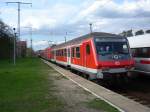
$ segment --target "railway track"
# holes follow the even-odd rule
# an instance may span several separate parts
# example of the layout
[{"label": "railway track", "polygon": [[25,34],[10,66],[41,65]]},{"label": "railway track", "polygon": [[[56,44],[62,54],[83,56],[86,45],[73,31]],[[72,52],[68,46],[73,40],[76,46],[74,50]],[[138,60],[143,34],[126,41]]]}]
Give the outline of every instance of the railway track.
[{"label": "railway track", "polygon": [[[140,103],[141,104],[146,105],[144,106],[150,107],[150,77],[148,76],[144,76],[143,74],[139,74],[142,76],[130,79],[129,83],[119,83],[119,84],[116,82],[117,83],[112,85],[108,84],[107,86],[106,82],[97,81],[93,81],[93,82],[102,86],[115,92],[120,94],[133,100]],[[78,72],[73,71],[73,73],[77,74],[78,75],[82,76],[82,74]]]},{"label": "railway track", "polygon": [[108,84],[106,82],[96,81],[92,81],[102,86],[115,92],[120,94],[133,100],[140,103],[141,104],[146,105],[144,106],[150,107],[150,77],[148,76],[144,76],[143,74],[139,74],[142,76],[130,79],[129,83],[124,84],[124,83],[121,84],[120,82],[119,85],[116,81],[116,83],[112,85]]},{"label": "railway track", "polygon": [[149,107],[150,107],[150,77],[146,76],[140,76],[142,77],[138,77],[131,80],[130,83],[126,84],[128,85],[111,86],[104,86],[107,88],[113,91],[123,95],[124,96],[125,96],[138,102]]}]

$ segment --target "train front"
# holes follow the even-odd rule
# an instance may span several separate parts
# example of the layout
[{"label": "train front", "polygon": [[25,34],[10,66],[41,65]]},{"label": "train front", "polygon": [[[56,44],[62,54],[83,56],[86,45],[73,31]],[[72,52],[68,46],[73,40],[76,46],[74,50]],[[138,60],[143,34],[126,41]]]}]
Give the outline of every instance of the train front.
[{"label": "train front", "polygon": [[131,54],[130,49],[128,42],[128,41],[125,37],[121,37],[115,36],[117,37],[104,37],[106,38],[99,37],[95,38],[95,45],[98,63],[98,70],[99,70],[97,74],[97,78],[101,78],[101,79],[113,77],[126,77],[133,68],[134,64],[134,61]]}]

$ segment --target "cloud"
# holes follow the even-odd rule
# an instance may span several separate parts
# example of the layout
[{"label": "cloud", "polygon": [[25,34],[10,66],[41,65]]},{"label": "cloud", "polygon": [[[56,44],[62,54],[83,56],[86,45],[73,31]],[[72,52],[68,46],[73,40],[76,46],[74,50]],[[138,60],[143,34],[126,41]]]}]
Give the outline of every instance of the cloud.
[{"label": "cloud", "polygon": [[43,40],[41,41],[34,41],[33,44],[35,46],[40,46],[47,45],[49,43],[47,41]]},{"label": "cloud", "polygon": [[85,6],[87,7],[82,9],[84,10],[81,10],[77,16],[72,20],[71,21],[70,23],[75,23],[79,21],[87,16],[95,11],[100,7],[101,7],[106,4],[109,0],[100,0],[102,1],[97,1],[93,2],[90,6]]},{"label": "cloud", "polygon": [[[61,1],[61,0],[56,1],[50,0],[40,0],[38,3],[37,0],[28,0],[25,2],[33,2],[33,6],[32,9],[28,6],[22,6],[21,15],[21,25],[22,27],[27,26],[31,26],[35,29],[32,34],[38,34],[48,36],[52,35],[55,37],[54,40],[61,41],[65,40],[64,39],[65,33],[68,32],[68,39],[71,39],[80,35],[90,32],[89,27],[89,23],[93,23],[93,31],[101,31],[114,33],[118,33],[124,31],[122,30],[135,29],[149,28],[150,18],[150,0],[124,0],[120,2],[118,2],[115,0],[79,0],[71,2],[68,0]],[[17,23],[17,12],[16,7],[12,7],[4,6],[4,8],[0,7],[2,14],[0,15],[4,21],[14,27]],[[23,34],[27,34],[29,30],[23,30],[23,27],[21,30]],[[35,44],[35,47],[37,44],[42,46],[39,41],[39,43]]]},{"label": "cloud", "polygon": [[148,27],[148,23],[150,18],[150,7],[148,7],[150,4],[150,0],[134,1],[131,2],[131,1],[126,0],[120,4],[110,0],[101,0],[103,1],[99,1],[89,2],[90,3],[85,2],[81,5],[79,9],[75,9],[78,10],[80,9],[79,13],[75,12],[73,14],[69,12],[69,13],[66,14],[70,14],[74,15],[73,17],[67,16],[69,18],[66,23],[60,24],[57,25],[53,28],[49,29],[48,25],[44,25],[39,31],[40,32],[46,33],[48,31],[54,32],[55,35],[60,35],[64,36],[66,31],[68,32],[72,32],[72,34],[77,35],[84,34],[89,32],[89,23],[93,23],[93,27],[94,31],[102,31],[116,33],[121,32],[122,30],[134,28],[143,28]]},{"label": "cloud", "polygon": [[43,40],[41,41],[33,41],[33,47],[35,50],[44,49],[48,47],[48,42]]},{"label": "cloud", "polygon": [[[126,18],[124,19],[128,18],[139,17],[137,18],[146,17],[150,17],[149,11],[150,13],[150,7],[147,7],[148,4],[150,5],[150,1],[149,3],[148,0],[144,0],[140,1],[142,0],[138,1],[130,2],[126,1],[122,3],[124,4],[120,4],[122,5],[116,3],[112,1],[107,4],[102,8],[98,8],[100,9],[96,11],[97,16],[105,18]],[[145,5],[146,7],[144,7]]]},{"label": "cloud", "polygon": [[63,24],[68,21],[71,16],[72,13],[75,12],[75,7],[71,5],[63,4],[58,4],[54,5],[54,6],[42,9],[33,9],[31,13],[31,10],[25,10],[23,15],[22,13],[22,18],[26,18],[27,19],[23,19],[22,24],[22,26],[28,26],[29,24],[33,26],[31,27],[38,28],[36,29],[42,28],[46,26],[50,28],[53,28],[62,24]]}]

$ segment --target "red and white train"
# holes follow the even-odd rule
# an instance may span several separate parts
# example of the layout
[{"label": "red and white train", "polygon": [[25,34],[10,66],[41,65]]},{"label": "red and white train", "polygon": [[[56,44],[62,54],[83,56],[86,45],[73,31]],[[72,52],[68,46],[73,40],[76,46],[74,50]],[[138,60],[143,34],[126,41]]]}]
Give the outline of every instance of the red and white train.
[{"label": "red and white train", "polygon": [[127,77],[128,72],[133,69],[134,63],[134,61],[131,54],[130,49],[127,38],[117,35],[108,33],[98,32],[94,32],[89,34],[76,38],[65,43],[60,44],[55,46],[52,46],[49,53],[51,54],[50,58],[46,58],[52,61],[62,65],[81,72],[86,74],[86,76],[90,79],[103,79],[108,77],[119,76]]}]

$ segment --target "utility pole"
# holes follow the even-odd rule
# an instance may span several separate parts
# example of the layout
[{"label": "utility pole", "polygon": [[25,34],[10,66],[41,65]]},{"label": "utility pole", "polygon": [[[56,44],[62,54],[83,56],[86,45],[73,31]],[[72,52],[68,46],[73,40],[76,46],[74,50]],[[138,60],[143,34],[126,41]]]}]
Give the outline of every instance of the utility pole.
[{"label": "utility pole", "polygon": [[49,40],[48,43],[48,44],[50,48],[53,44],[51,43],[54,41]]},{"label": "utility pole", "polygon": [[21,4],[27,5],[31,5],[32,8],[32,3],[20,2],[6,2],[7,6],[9,4],[17,4],[18,6],[18,27],[17,25],[18,29],[18,37],[20,40],[20,14]]},{"label": "utility pole", "polygon": [[14,32],[14,53],[13,60],[15,66],[16,64],[16,34],[15,30],[17,29],[13,28]]},{"label": "utility pole", "polygon": [[33,54],[32,42],[33,41],[31,37],[31,41],[30,39],[31,43],[31,58]]},{"label": "utility pole", "polygon": [[66,31],[65,38],[65,44],[67,40],[67,38],[66,40],[67,36],[67,32]]},{"label": "utility pole", "polygon": [[90,25],[90,33],[94,32],[92,30],[92,23],[88,24]]}]

